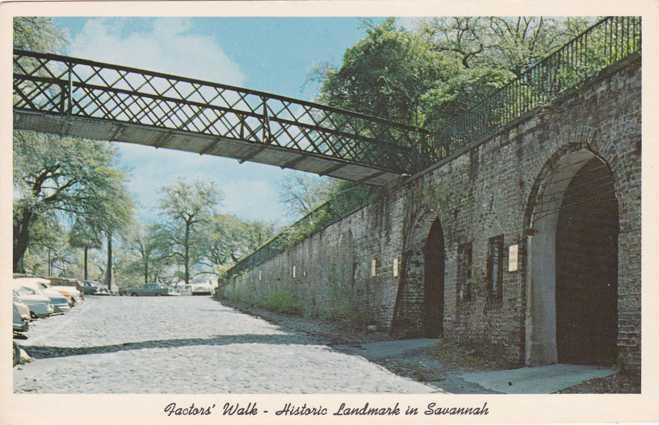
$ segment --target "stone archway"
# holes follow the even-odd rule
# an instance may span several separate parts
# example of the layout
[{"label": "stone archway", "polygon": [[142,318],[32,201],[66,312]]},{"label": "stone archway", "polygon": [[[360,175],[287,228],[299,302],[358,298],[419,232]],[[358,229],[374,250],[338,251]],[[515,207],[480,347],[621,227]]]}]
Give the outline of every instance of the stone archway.
[{"label": "stone archway", "polygon": [[411,224],[405,235],[405,249],[402,256],[401,271],[392,327],[392,334],[399,337],[437,337],[442,335],[443,331],[444,305],[444,267],[445,261],[444,238],[440,219],[434,210],[424,208],[411,220]]},{"label": "stone archway", "polygon": [[611,364],[616,360],[617,314],[617,276],[619,217],[613,175],[607,163],[587,148],[575,148],[556,157],[545,166],[533,190],[527,222],[527,307],[525,329],[526,364],[566,363]]}]

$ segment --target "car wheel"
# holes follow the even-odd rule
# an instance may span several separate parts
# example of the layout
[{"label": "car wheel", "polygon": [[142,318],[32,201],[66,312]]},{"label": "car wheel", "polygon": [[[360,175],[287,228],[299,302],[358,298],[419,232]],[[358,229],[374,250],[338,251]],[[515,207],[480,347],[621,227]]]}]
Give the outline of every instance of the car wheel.
[{"label": "car wheel", "polygon": [[131,296],[137,296],[137,294],[135,293],[131,293]]}]

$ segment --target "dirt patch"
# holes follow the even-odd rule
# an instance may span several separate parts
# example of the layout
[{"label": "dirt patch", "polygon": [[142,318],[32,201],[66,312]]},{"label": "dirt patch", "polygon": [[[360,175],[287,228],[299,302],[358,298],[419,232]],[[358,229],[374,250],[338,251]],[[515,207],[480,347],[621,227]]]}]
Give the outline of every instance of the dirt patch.
[{"label": "dirt patch", "polygon": [[485,352],[472,344],[462,345],[447,339],[441,339],[435,348],[431,349],[430,354],[443,364],[447,369],[454,370],[459,370],[460,372],[492,370],[509,369],[519,367],[519,365],[505,360],[504,356],[499,353],[494,349],[490,349]]},{"label": "dirt patch", "polygon": [[558,392],[563,394],[572,393],[592,394],[611,393],[623,393],[628,394],[632,393],[639,394],[641,391],[641,381],[639,377],[622,374],[617,374],[606,377],[592,379]]}]

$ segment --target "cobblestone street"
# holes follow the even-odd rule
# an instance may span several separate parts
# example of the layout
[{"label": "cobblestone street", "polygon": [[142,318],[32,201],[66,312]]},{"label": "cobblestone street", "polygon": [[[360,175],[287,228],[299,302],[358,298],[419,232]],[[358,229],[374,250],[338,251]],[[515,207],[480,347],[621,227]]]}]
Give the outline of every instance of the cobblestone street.
[{"label": "cobblestone street", "polygon": [[287,330],[223,305],[207,297],[89,297],[83,304],[64,315],[36,321],[28,333],[29,339],[20,343],[33,358],[33,362],[14,369],[14,392],[61,393],[302,393],[373,392],[418,393],[433,392],[437,389],[394,374],[360,356],[336,352],[319,337]]}]

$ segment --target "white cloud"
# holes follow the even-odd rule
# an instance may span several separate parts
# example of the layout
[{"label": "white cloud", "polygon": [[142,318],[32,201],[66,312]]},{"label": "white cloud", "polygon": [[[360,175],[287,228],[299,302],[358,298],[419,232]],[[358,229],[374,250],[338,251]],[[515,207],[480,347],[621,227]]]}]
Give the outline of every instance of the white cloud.
[{"label": "white cloud", "polygon": [[[169,18],[139,19],[102,18],[88,20],[71,42],[69,54],[82,58],[153,70],[161,72],[241,86],[245,84],[246,77],[238,65],[229,58],[221,47],[212,37],[192,33],[193,26],[190,19]],[[198,179],[215,181],[224,194],[223,211],[235,214],[244,219],[261,219],[280,223],[286,215],[279,203],[274,183],[281,170],[274,167],[247,163],[240,165],[234,160],[164,149],[156,149],[139,145],[119,144],[120,165],[130,171],[129,189],[135,197],[140,208],[140,217],[148,221],[154,216],[162,192],[161,188],[180,178],[190,181]]]},{"label": "white cloud", "polygon": [[408,30],[413,31],[417,31],[422,24],[430,18],[425,17],[398,17],[397,20],[399,25]]},{"label": "white cloud", "polygon": [[238,65],[232,61],[212,37],[191,33],[192,23],[190,19],[172,18],[157,18],[146,21],[146,28],[131,25],[135,20],[115,18],[89,19],[70,44],[70,52],[72,56],[78,56],[89,59],[176,74],[194,78],[203,79],[235,85],[242,85],[245,81],[245,76]]}]

